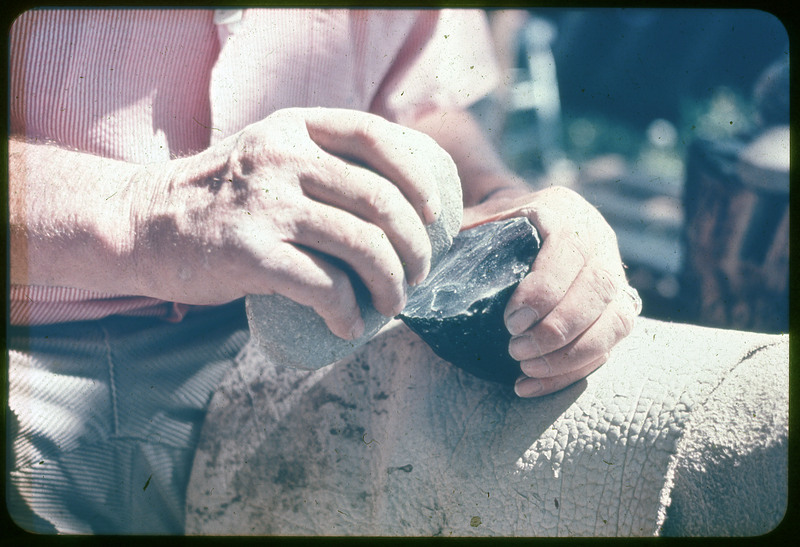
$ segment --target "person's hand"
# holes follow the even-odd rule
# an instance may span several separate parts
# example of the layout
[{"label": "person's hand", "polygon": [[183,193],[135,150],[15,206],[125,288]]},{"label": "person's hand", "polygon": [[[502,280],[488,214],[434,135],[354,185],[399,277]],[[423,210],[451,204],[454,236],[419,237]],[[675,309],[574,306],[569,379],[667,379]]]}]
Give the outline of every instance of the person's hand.
[{"label": "person's hand", "polygon": [[521,216],[527,217],[540,233],[543,243],[530,271],[512,295],[505,311],[505,324],[512,336],[509,346],[509,354],[520,363],[522,374],[515,386],[516,393],[523,397],[540,396],[557,391],[586,376],[606,362],[614,345],[630,333],[635,317],[641,312],[641,303],[635,290],[627,283],[614,232],[598,211],[576,193],[563,187],[553,187],[534,193],[529,193],[503,203],[502,211],[483,218],[481,222]]},{"label": "person's hand", "polygon": [[378,312],[394,317],[405,305],[407,284],[418,284],[430,270],[431,246],[424,225],[432,223],[441,211],[437,183],[427,166],[450,158],[429,136],[356,110],[320,109],[283,109],[199,154],[170,162],[174,166],[156,185],[149,198],[136,212],[135,243],[142,294],[190,304],[219,304],[250,294],[280,294],[315,309],[336,336],[358,338],[364,328],[351,283],[341,264],[347,264],[366,285]]}]

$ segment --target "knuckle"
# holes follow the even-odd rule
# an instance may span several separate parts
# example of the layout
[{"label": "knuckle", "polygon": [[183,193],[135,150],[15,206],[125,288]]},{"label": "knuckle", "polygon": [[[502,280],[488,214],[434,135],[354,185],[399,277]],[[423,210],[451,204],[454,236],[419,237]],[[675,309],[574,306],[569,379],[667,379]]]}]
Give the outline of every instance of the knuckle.
[{"label": "knuckle", "polygon": [[398,200],[402,198],[400,191],[393,185],[386,185],[380,188],[376,186],[364,196],[365,205],[371,212],[371,220],[383,225],[393,220],[398,214]]},{"label": "knuckle", "polygon": [[559,391],[565,387],[569,384],[563,379],[559,378],[542,378],[540,380],[542,384],[542,390],[536,395],[540,396],[545,395]]},{"label": "knuckle", "polygon": [[546,341],[548,347],[563,347],[570,341],[569,334],[569,326],[560,317],[547,316],[537,327],[539,337],[543,342]]},{"label": "knuckle", "polygon": [[558,197],[562,199],[573,200],[577,199],[584,200],[578,193],[571,189],[567,187],[563,186],[554,186],[546,190],[549,192]]},{"label": "knuckle", "polygon": [[589,285],[590,289],[594,294],[598,295],[603,303],[608,304],[616,297],[617,289],[614,277],[610,272],[601,268],[593,268],[589,270]]},{"label": "knuckle", "polygon": [[296,107],[290,107],[277,110],[271,113],[267,118],[272,119],[291,119],[299,117],[301,114],[301,109]]},{"label": "knuckle", "polygon": [[626,337],[633,329],[634,323],[634,319],[633,315],[622,311],[617,311],[614,315],[615,319],[614,324],[614,332],[617,336],[617,340]]},{"label": "knuckle", "polygon": [[247,175],[255,169],[255,157],[262,148],[262,141],[256,131],[245,130],[236,138],[236,142],[230,153],[229,160],[231,167],[228,169],[238,175]]},{"label": "knuckle", "polygon": [[584,263],[593,253],[591,247],[587,245],[584,235],[579,231],[565,231],[560,234],[562,242],[562,244],[566,246],[565,252],[572,252],[583,259]]},{"label": "knuckle", "polygon": [[377,125],[379,119],[372,115],[359,116],[359,120],[355,124],[353,130],[353,136],[364,146],[368,148],[372,148],[381,143],[379,138],[378,138],[376,125]]}]

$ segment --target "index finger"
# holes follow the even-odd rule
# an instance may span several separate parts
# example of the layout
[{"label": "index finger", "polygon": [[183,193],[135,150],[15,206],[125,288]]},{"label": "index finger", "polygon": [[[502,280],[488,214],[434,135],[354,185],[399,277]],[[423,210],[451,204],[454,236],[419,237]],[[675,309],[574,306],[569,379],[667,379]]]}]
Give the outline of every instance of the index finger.
[{"label": "index finger", "polygon": [[314,109],[306,117],[306,126],[312,140],[327,152],[354,160],[373,169],[394,183],[409,201],[426,224],[432,224],[441,213],[441,200],[439,195],[438,182],[434,177],[434,171],[428,167],[431,161],[452,161],[433,139],[419,132],[390,122],[376,115],[343,109]]},{"label": "index finger", "polygon": [[617,288],[612,275],[589,261],[581,270],[567,292],[557,305],[534,326],[522,335],[513,337],[508,348],[514,360],[522,361],[537,358],[563,348],[591,326],[606,309],[617,293]]},{"label": "index finger", "polygon": [[585,255],[570,238],[562,238],[554,234],[544,240],[541,248],[528,274],[521,281],[509,300],[504,315],[505,325],[512,335],[520,334],[551,312],[564,297],[585,264]]}]

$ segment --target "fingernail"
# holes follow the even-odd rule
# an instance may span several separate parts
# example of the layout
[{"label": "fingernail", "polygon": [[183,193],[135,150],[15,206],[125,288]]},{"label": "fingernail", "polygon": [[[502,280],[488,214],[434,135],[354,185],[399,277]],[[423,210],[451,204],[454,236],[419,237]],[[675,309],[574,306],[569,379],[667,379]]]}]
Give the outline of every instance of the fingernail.
[{"label": "fingernail", "polygon": [[518,336],[512,338],[509,343],[509,353],[511,357],[518,361],[521,361],[525,359],[534,357],[532,340],[530,336]]},{"label": "fingernail", "polygon": [[506,318],[505,323],[508,330],[512,335],[516,335],[520,334],[529,328],[538,321],[539,317],[537,312],[533,309],[527,306],[525,306],[512,313]]},{"label": "fingernail", "polygon": [[551,367],[544,358],[538,358],[522,363],[521,367],[526,375],[537,378],[542,377],[547,377],[551,375]]},{"label": "fingernail", "polygon": [[533,396],[542,391],[543,387],[541,382],[532,378],[526,378],[519,380],[515,383],[514,388],[515,393],[520,397],[528,397]]},{"label": "fingernail", "polygon": [[415,286],[420,284],[421,283],[426,279],[430,272],[430,267],[429,265],[419,274],[418,274],[416,278],[412,280],[410,284],[411,286]]}]

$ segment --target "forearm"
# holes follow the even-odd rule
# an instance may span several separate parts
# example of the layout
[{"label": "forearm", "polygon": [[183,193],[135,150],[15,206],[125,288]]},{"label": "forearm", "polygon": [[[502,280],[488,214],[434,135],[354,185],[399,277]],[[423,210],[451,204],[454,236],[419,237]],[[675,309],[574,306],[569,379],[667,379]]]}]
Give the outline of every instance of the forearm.
[{"label": "forearm", "polygon": [[133,253],[134,219],[132,215],[134,200],[147,193],[151,177],[157,170],[137,165],[64,149],[51,144],[27,142],[11,139],[9,145],[10,277],[12,284],[54,286],[64,286],[110,293],[142,294],[136,280]]},{"label": "forearm", "polygon": [[413,127],[430,135],[451,155],[457,166],[462,183],[464,206],[464,218],[462,224],[464,228],[478,224],[484,219],[504,209],[515,202],[515,198],[530,194],[531,189],[523,179],[509,170],[485,135],[484,131],[470,113],[462,110],[432,111],[416,120]]}]

